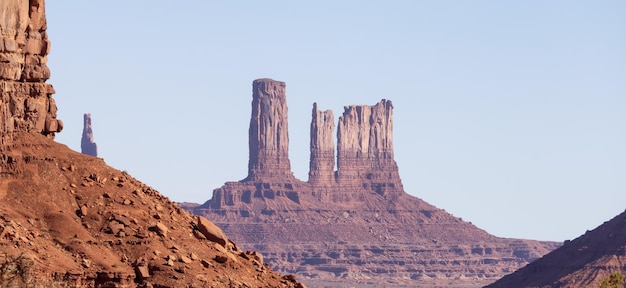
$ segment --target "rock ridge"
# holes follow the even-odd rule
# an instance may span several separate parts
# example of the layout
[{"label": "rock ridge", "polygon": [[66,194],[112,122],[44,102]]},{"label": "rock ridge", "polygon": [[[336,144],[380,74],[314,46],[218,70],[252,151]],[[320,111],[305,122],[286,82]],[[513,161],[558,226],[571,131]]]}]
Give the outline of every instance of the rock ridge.
[{"label": "rock ridge", "polygon": [[44,82],[50,78],[50,71],[47,65],[47,56],[50,50],[50,43],[48,39],[44,0],[3,0],[0,4],[0,64],[0,132],[2,142],[11,141],[13,132],[30,132],[39,133],[53,138],[55,133],[63,130],[63,122],[57,119],[57,107],[52,95],[55,91],[52,85]]}]

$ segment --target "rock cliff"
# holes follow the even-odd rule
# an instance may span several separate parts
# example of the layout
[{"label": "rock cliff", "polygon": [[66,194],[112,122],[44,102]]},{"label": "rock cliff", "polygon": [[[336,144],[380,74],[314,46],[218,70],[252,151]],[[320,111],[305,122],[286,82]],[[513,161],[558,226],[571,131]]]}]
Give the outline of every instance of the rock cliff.
[{"label": "rock cliff", "polygon": [[40,133],[52,137],[63,129],[63,123],[57,119],[57,107],[52,96],[55,92],[52,85],[44,83],[50,76],[50,72],[46,64],[50,46],[46,31],[45,5],[43,0],[2,0],[0,6],[0,59],[0,132],[3,142],[10,140],[13,132],[31,132]]},{"label": "rock cliff", "polygon": [[402,188],[397,165],[394,159],[393,148],[393,123],[392,119],[393,107],[391,100],[382,100],[374,106],[349,106],[344,108],[344,113],[339,118],[338,132],[337,179],[340,184],[345,185],[352,183],[368,183],[375,192],[383,195],[392,192],[396,194],[402,192]]},{"label": "rock cliff", "polygon": [[310,160],[309,181],[310,183],[331,185],[335,183],[335,175],[334,171],[335,167],[334,128],[334,116],[332,110],[321,111],[317,109],[317,105],[315,102],[313,107],[310,136]]},{"label": "rock cliff", "polygon": [[[215,222],[229,235],[244,247],[259,250],[270,264],[280,271],[300,275],[314,287],[340,285],[411,287],[477,287],[490,283],[551,251],[560,244],[551,242],[498,238],[448,213],[404,192],[393,151],[393,106],[391,101],[383,100],[373,106],[363,105],[347,106],[339,119],[337,129],[337,149],[334,143],[334,121],[332,111],[321,111],[313,104],[311,127],[309,182],[300,181],[292,176],[287,155],[287,132],[277,129],[278,125],[286,129],[286,102],[284,83],[262,78],[253,83],[252,118],[250,127],[250,175],[243,181],[227,183],[213,192],[213,197],[202,205],[188,204],[184,207]],[[273,95],[277,99],[259,104],[259,95]],[[273,155],[262,158],[257,155]]]},{"label": "rock cliff", "polygon": [[82,136],[81,141],[81,153],[92,156],[97,156],[97,145],[94,141],[92,126],[91,121],[91,115],[88,113],[84,114],[84,119],[83,123],[84,123]]}]

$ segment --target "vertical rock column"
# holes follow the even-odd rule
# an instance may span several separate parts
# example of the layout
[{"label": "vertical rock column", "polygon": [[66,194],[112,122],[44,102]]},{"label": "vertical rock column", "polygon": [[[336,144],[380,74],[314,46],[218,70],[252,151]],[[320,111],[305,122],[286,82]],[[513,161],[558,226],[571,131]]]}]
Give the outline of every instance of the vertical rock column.
[{"label": "vertical rock column", "polygon": [[0,133],[4,142],[14,132],[35,132],[53,137],[55,132],[60,132],[63,127],[62,122],[56,119],[57,115],[57,107],[51,95],[55,92],[52,85],[44,83],[50,76],[50,72],[46,64],[50,46],[46,31],[45,9],[43,0],[1,0],[0,5]]},{"label": "vertical rock column", "polygon": [[289,142],[288,133],[288,110],[286,100],[285,88],[286,86],[284,82],[275,81],[271,79],[258,79],[253,82],[253,93],[252,110],[249,131],[249,154],[248,175],[245,181],[253,181],[277,179],[290,179],[294,178],[291,171],[288,149]]},{"label": "vertical rock column", "polygon": [[97,156],[97,145],[94,141],[92,126],[91,119],[91,115],[87,112],[84,116],[84,124],[82,136],[81,141],[81,153],[86,155]]},{"label": "vertical rock column", "polygon": [[397,165],[394,159],[392,127],[392,115],[393,107],[392,102],[384,99],[373,106],[347,106],[342,116],[339,117],[338,130],[338,140],[337,171],[338,183],[363,183],[368,182],[380,186],[379,184],[392,184],[387,187],[401,186]]},{"label": "vertical rock column", "polygon": [[321,111],[317,109],[317,105],[315,102],[313,106],[310,136],[310,159],[309,182],[315,184],[331,184],[335,183],[334,168],[335,164],[334,133],[334,118],[332,110]]}]

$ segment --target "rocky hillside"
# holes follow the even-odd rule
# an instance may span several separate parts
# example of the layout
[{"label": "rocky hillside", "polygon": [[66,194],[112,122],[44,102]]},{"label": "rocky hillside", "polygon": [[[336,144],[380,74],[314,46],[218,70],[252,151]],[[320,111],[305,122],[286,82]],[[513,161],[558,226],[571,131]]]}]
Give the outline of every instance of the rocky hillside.
[{"label": "rocky hillside", "polygon": [[[285,83],[268,79],[254,80],[251,119],[249,133],[249,160],[248,175],[243,181],[225,183],[223,187],[214,190],[212,198],[202,205],[184,204],[186,208],[213,221],[243,247],[260,251],[271,265],[282,272],[296,274],[313,286],[330,285],[348,285],[450,287],[476,287],[486,285],[518,269],[558,247],[559,243],[500,238],[493,236],[469,223],[406,193],[403,188],[394,157],[393,142],[393,106],[391,101],[383,100],[373,106],[363,105],[346,106],[335,127],[332,111],[320,111],[315,103],[312,110],[309,178],[307,182],[296,179],[292,173],[288,155],[287,110]],[[334,140],[336,126],[337,145]]]},{"label": "rocky hillside", "polygon": [[567,241],[564,245],[534,262],[487,287],[599,287],[598,283],[614,272],[626,273],[626,211],[572,241]]},{"label": "rocky hillside", "polygon": [[292,276],[283,277],[272,271],[259,253],[244,251],[226,237],[223,232],[208,220],[192,215],[153,189],[125,173],[107,166],[102,159],[78,153],[41,135],[22,132],[15,135],[11,144],[1,147],[2,154],[0,188],[0,256],[18,258],[22,256],[26,262],[23,280],[46,287],[102,287],[301,287]]},{"label": "rocky hillside", "polygon": [[50,74],[46,64],[50,44],[47,38],[44,0],[1,0],[0,6],[0,129],[0,287],[304,287],[291,276],[282,276],[272,271],[259,253],[242,250],[224,234],[222,230],[203,217],[194,216],[154,190],[125,173],[107,166],[102,159],[75,152],[53,141],[54,133],[62,131],[62,122],[56,119],[57,108],[52,97],[54,90],[50,84],[45,83]]}]

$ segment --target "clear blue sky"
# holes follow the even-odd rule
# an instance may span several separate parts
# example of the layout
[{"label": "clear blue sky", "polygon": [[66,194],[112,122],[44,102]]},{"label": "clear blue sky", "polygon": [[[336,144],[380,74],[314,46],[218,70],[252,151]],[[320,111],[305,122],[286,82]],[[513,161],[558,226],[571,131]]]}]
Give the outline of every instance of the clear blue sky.
[{"label": "clear blue sky", "polygon": [[205,202],[223,182],[244,179],[247,171],[247,133],[250,115],[251,83],[256,78],[268,77],[287,82],[291,163],[296,176],[306,181],[308,171],[310,114],[313,102],[338,114],[349,104],[374,104],[383,98],[393,100],[395,153],[406,191],[498,236],[560,241],[572,239],[625,210],[626,196],[626,1],[307,1],[119,1],[62,1],[47,1],[48,31],[53,46],[49,59],[60,117],[66,125],[56,140],[79,152],[83,113],[90,112],[99,153],[109,165],[128,172],[175,201]]}]

